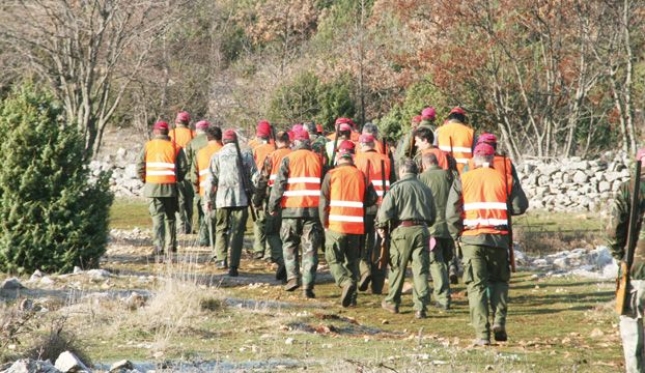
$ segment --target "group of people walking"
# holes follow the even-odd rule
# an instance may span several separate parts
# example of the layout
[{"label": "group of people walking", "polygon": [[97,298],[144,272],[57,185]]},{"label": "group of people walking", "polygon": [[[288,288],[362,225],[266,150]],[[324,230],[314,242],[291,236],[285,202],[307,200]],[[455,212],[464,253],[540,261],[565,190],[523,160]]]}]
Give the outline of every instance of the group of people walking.
[{"label": "group of people walking", "polygon": [[166,257],[177,251],[176,232],[192,232],[192,197],[197,200],[199,244],[213,247],[213,258],[218,268],[228,270],[228,276],[239,276],[244,233],[249,215],[254,219],[253,259],[269,258],[276,266],[275,278],[283,281],[285,291],[292,292],[301,289],[304,297],[314,298],[319,255],[321,250],[340,291],[340,302],[343,307],[356,306],[359,292],[383,293],[388,278],[388,292],[380,306],[390,312],[398,314],[407,266],[411,264],[413,279],[413,308],[415,318],[426,318],[430,304],[448,311],[451,307],[450,286],[461,272],[468,291],[470,313],[478,345],[489,345],[492,339],[505,342],[509,281],[512,268],[511,216],[522,214],[529,206],[510,159],[496,153],[497,139],[493,134],[476,134],[467,123],[466,112],[460,107],[453,108],[442,125],[436,126],[436,109],[428,107],[412,120],[412,130],[394,146],[387,144],[379,134],[377,126],[367,122],[361,129],[349,118],[337,118],[334,133],[324,134],[320,125],[309,121],[278,132],[266,121],[258,121],[255,137],[242,146],[234,129],[223,130],[205,121],[198,122],[192,132],[188,112],[178,113],[173,129],[165,122],[157,122],[153,128],[153,138],[143,147],[138,164],[139,175],[145,183],[144,195],[150,198],[155,252]]}]

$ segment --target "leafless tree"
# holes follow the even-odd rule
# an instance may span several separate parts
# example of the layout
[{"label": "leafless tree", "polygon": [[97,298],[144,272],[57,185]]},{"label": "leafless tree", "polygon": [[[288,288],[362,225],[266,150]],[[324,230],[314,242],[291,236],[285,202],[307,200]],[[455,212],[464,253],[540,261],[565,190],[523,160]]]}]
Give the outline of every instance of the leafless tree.
[{"label": "leafless tree", "polygon": [[21,67],[23,76],[31,73],[49,83],[59,99],[63,102],[68,118],[78,126],[84,136],[87,159],[98,152],[103,134],[108,124],[113,117],[127,89],[148,62],[147,57],[154,43],[170,26],[168,13],[162,2],[143,0],[15,0],[4,2],[0,14],[0,37],[3,41],[4,54],[14,53],[22,56],[24,63]]}]

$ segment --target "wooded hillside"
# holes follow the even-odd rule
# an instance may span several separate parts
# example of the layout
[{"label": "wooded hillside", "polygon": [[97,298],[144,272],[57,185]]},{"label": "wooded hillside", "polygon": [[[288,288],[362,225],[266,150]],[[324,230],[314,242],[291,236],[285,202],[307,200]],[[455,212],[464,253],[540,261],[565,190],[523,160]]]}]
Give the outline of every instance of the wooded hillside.
[{"label": "wooded hillside", "polygon": [[144,134],[157,118],[172,119],[178,110],[188,110],[196,120],[206,118],[226,126],[253,126],[261,117],[283,126],[311,119],[330,127],[337,116],[350,116],[360,123],[375,121],[388,136],[396,137],[408,129],[410,119],[428,104],[437,107],[440,119],[454,106],[461,105],[468,111],[471,124],[477,129],[495,132],[515,159],[524,156],[548,157],[587,156],[609,147],[633,152],[639,144],[643,123],[644,90],[643,49],[645,42],[645,2],[633,0],[496,0],[187,0],[165,1],[131,0],[13,0],[0,3],[0,88],[4,94],[10,86],[25,79],[49,85],[84,133],[88,158],[97,152],[106,126],[135,126]]}]

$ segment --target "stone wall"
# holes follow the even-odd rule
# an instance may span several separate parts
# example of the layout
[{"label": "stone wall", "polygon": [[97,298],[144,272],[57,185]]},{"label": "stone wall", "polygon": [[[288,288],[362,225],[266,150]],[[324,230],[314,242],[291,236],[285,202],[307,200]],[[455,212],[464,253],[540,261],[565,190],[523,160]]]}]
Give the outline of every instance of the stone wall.
[{"label": "stone wall", "polygon": [[[596,160],[583,160],[575,157],[556,162],[552,161],[548,162],[535,160],[527,160],[515,166],[523,187],[530,200],[530,210],[563,211],[605,211],[607,207],[607,201],[612,198],[614,193],[619,187],[621,183],[629,179],[631,164],[628,157],[609,153]],[[126,197],[141,198],[142,184],[138,179],[135,166],[136,158],[141,148],[139,146],[130,150],[119,148],[114,154],[106,155],[100,160],[91,162],[90,167],[93,175],[97,175],[101,170],[113,170],[111,185],[116,197]]]}]

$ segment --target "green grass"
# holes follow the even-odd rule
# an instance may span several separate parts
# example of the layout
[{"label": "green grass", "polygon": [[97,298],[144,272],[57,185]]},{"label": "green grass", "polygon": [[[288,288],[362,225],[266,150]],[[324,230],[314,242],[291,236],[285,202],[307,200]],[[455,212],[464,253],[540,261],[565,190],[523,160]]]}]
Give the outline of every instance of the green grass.
[{"label": "green grass", "polygon": [[148,209],[149,201],[148,199],[115,199],[110,211],[110,228],[115,229],[132,229],[136,227],[146,227],[151,225],[151,220]]}]

